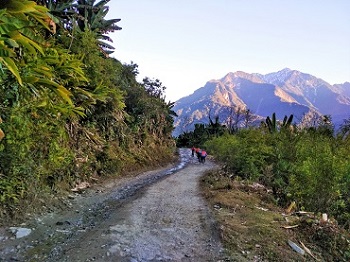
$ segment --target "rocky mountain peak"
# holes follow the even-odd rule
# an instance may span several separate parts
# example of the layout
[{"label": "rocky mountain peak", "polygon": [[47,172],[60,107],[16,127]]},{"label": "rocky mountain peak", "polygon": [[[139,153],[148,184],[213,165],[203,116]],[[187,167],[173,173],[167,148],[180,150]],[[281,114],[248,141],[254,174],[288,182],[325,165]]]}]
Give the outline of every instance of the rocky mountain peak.
[{"label": "rocky mountain peak", "polygon": [[312,111],[320,115],[331,115],[333,122],[337,125],[350,116],[350,90],[349,83],[335,85],[331,85],[323,80],[312,75],[288,68],[264,75],[256,73],[251,74],[240,71],[227,73],[222,79],[208,81],[206,85],[196,90],[192,95],[182,98],[175,103],[174,110],[179,115],[175,122],[175,136],[185,131],[191,130],[196,123],[206,123],[208,119],[208,107],[210,110],[211,114],[218,115],[224,124],[227,119],[227,111],[226,116],[221,113],[229,108],[236,107],[248,109],[256,115],[257,119],[264,119],[276,112],[277,117],[283,118],[284,116],[293,114],[296,119],[301,120],[303,116]]},{"label": "rocky mountain peak", "polygon": [[265,75],[262,76],[264,80],[268,83],[279,85],[281,85],[281,83],[283,83],[293,75],[296,75],[298,71],[289,69],[290,68],[285,68],[277,72],[269,73]]},{"label": "rocky mountain peak", "polygon": [[241,81],[244,80],[246,80],[257,83],[262,83],[263,81],[259,75],[257,74],[251,74],[241,71],[236,71],[235,73],[231,72],[224,76],[220,81],[224,83],[231,83],[236,84]]}]

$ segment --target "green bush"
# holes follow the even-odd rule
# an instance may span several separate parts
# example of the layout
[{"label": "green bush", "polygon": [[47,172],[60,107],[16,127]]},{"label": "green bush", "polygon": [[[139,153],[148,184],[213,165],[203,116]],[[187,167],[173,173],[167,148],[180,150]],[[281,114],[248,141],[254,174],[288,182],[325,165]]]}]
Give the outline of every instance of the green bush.
[{"label": "green bush", "polygon": [[349,155],[350,143],[350,138],[336,137],[313,130],[300,131],[296,130],[283,130],[271,133],[263,129],[253,129],[241,130],[232,135],[226,134],[220,137],[212,139],[205,144],[209,151],[219,160],[223,162],[227,170],[243,178],[261,182],[272,189],[280,205],[285,206],[291,201],[295,201],[300,208],[315,212],[325,212],[334,217],[345,226],[349,227],[350,207],[350,159]]},{"label": "green bush", "polygon": [[67,175],[72,166],[74,155],[69,148],[69,144],[63,120],[58,117],[45,114],[39,114],[35,111],[31,111],[28,107],[14,107],[5,115],[2,127],[6,135],[5,139],[1,143],[0,158],[3,160],[0,164],[0,173],[2,177],[0,185],[1,197],[0,202],[5,203],[10,199],[18,200],[28,195],[29,191],[34,189],[40,191],[41,188],[52,187],[51,179],[58,180]]},{"label": "green bush", "polygon": [[229,135],[227,134],[221,137],[215,138],[207,142],[205,145],[218,159],[224,162],[229,171],[233,172],[243,178],[257,180],[261,178],[264,169],[272,155],[272,147],[266,143],[268,136],[264,135],[264,133],[257,129],[246,129],[241,131],[234,135]]},{"label": "green bush", "polygon": [[312,134],[303,134],[303,138],[297,145],[297,163],[295,172],[291,177],[289,188],[289,191],[302,207],[308,210],[323,212],[330,212],[331,205],[339,196],[339,183],[342,175],[342,171],[339,165],[338,158],[335,151],[336,150],[333,139],[325,136],[320,136],[310,133]]}]

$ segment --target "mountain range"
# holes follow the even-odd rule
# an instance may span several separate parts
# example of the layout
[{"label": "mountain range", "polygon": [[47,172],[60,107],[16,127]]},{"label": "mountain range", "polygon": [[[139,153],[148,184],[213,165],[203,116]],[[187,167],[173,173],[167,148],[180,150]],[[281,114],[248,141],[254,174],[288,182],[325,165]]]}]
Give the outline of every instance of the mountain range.
[{"label": "mountain range", "polygon": [[269,73],[264,75],[256,73],[251,74],[240,71],[234,73],[230,72],[221,79],[208,81],[204,86],[198,89],[192,94],[176,101],[173,109],[179,115],[175,119],[175,129],[172,135],[177,136],[185,131],[190,131],[194,129],[194,124],[198,123],[209,124],[209,117],[213,118],[218,116],[221,123],[227,123],[228,119],[232,113],[232,109],[236,109],[240,108],[245,110],[249,109],[257,122],[265,119],[275,113],[278,120],[293,114],[294,116],[294,122],[299,123],[306,115],[330,115],[334,125],[339,126],[344,120],[350,118],[350,82],[332,85],[321,79],[306,73],[286,68],[277,72]]}]

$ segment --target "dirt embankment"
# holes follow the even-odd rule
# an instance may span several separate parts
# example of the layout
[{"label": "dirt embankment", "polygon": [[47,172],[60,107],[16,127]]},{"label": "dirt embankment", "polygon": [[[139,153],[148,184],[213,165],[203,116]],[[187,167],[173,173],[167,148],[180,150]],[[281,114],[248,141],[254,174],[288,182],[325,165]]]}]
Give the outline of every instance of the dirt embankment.
[{"label": "dirt embankment", "polygon": [[221,170],[207,173],[200,181],[205,196],[215,209],[215,216],[219,226],[223,244],[231,261],[317,261],[350,261],[350,236],[349,232],[338,226],[335,219],[321,220],[322,214],[297,210],[295,204],[285,208],[278,207],[271,190],[258,183],[249,183]]},{"label": "dirt embankment", "polygon": [[70,196],[68,209],[57,213],[51,213],[41,217],[37,217],[23,224],[0,229],[0,261],[152,261],[220,261],[224,255],[210,209],[202,198],[199,188],[199,179],[206,171],[216,166],[209,161],[203,165],[191,158],[189,150],[181,150],[180,155],[182,160],[180,165],[166,169],[158,170],[141,174],[137,177],[116,181],[110,184],[101,186],[82,195]]}]

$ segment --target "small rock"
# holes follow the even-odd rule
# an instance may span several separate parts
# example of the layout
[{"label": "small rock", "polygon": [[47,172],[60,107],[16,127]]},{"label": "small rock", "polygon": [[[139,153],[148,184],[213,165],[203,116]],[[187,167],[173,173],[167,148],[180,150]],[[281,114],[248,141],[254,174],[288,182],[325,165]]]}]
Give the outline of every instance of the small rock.
[{"label": "small rock", "polygon": [[90,187],[90,184],[89,183],[84,181],[85,182],[81,182],[81,183],[76,185],[76,187],[71,189],[72,192],[81,193],[86,189]]},{"label": "small rock", "polygon": [[56,232],[66,234],[70,234],[71,232],[72,231],[66,230],[61,230],[57,229]]},{"label": "small rock", "polygon": [[6,240],[7,238],[8,237],[2,236],[0,234],[0,241]]},{"label": "small rock", "polygon": [[68,221],[61,222],[63,221],[59,221],[55,223],[57,224],[56,225],[60,226],[63,225],[69,225],[72,224]]},{"label": "small rock", "polygon": [[13,227],[8,228],[10,229],[13,234],[15,234],[15,238],[17,239],[28,236],[32,231],[31,229],[25,228]]},{"label": "small rock", "polygon": [[214,207],[216,209],[220,209],[221,208],[220,205],[215,204]]}]

